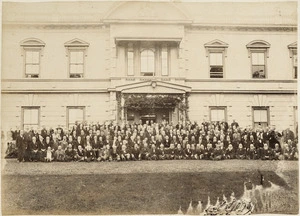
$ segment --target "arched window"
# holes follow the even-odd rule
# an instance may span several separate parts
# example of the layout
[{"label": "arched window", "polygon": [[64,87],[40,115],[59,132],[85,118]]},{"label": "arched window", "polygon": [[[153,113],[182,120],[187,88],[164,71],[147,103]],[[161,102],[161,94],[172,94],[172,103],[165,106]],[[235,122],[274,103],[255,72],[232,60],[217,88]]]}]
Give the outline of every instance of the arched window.
[{"label": "arched window", "polygon": [[153,50],[149,49],[146,49],[141,52],[141,75],[144,76],[154,76],[155,68],[155,54]]},{"label": "arched window", "polygon": [[251,68],[252,78],[261,78],[263,79],[267,77],[267,60],[269,53],[270,44],[267,42],[263,40],[254,40],[247,44],[246,46],[248,50],[248,57],[251,58]]}]

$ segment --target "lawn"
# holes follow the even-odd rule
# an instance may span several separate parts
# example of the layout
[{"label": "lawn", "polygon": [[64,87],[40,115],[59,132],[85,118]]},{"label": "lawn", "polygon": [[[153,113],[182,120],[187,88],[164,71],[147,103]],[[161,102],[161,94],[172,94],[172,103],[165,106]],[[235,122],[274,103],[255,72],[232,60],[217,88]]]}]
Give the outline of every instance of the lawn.
[{"label": "lawn", "polygon": [[270,209],[264,209],[264,198],[258,199],[256,205],[256,213],[298,213],[298,163],[294,161],[241,161],[237,160],[229,161],[152,161],[109,163],[25,163],[19,164],[12,160],[7,160],[2,172],[2,214],[9,214],[144,214],[176,214],[180,206],[185,213],[191,200],[195,206],[198,200],[203,201],[203,205],[207,205],[207,199],[210,195],[211,202],[215,203],[218,197],[224,196],[229,197],[233,191],[238,199],[244,192],[244,182],[249,180],[255,185],[261,185],[261,175],[264,176],[263,188],[271,187],[269,180],[281,189],[268,196],[274,200]]}]

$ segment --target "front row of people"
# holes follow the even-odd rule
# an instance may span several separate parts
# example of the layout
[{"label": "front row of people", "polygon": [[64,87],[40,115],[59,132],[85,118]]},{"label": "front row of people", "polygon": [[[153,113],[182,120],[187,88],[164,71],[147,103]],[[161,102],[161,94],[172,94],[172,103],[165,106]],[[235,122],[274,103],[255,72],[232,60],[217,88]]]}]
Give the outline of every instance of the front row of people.
[{"label": "front row of people", "polygon": [[222,149],[221,145],[217,144],[215,148],[212,147],[212,144],[208,143],[206,148],[201,144],[193,145],[187,144],[184,150],[179,143],[175,148],[175,144],[171,144],[169,148],[165,148],[162,143],[158,149],[153,143],[150,147],[145,142],[141,147],[136,143],[132,148],[128,148],[126,142],[118,146],[114,145],[106,145],[100,149],[94,149],[91,145],[74,147],[70,143],[65,150],[60,145],[56,151],[49,146],[47,149],[32,149],[32,151],[27,153],[27,157],[25,157],[25,161],[43,161],[47,162],[56,161],[68,161],[66,162],[75,161],[126,161],[131,160],[135,161],[140,160],[178,160],[182,159],[207,160],[239,159],[258,160],[256,159],[269,160],[298,160],[298,148],[290,148],[288,144],[285,144],[283,149],[280,148],[278,143],[274,149],[269,148],[268,144],[264,144],[263,148],[257,148],[251,143],[250,148],[246,149],[240,143],[236,151],[230,143],[227,149]]}]

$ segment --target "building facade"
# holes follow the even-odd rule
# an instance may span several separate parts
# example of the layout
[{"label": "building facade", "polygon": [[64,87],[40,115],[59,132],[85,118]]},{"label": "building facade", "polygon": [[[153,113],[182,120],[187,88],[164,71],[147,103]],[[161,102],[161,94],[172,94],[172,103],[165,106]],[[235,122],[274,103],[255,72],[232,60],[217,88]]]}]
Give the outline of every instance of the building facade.
[{"label": "building facade", "polygon": [[288,128],[295,130],[297,123],[297,2],[245,2],[241,3],[223,2],[167,2],[135,1],[125,2],[55,2],[31,3],[3,2],[2,72],[2,129],[6,130],[17,126],[21,128],[54,127],[70,127],[77,121],[98,122],[102,123],[107,120],[134,122],[151,120],[158,122],[165,120],[176,123],[180,121],[237,121],[242,127],[251,126],[275,126],[278,130]]}]

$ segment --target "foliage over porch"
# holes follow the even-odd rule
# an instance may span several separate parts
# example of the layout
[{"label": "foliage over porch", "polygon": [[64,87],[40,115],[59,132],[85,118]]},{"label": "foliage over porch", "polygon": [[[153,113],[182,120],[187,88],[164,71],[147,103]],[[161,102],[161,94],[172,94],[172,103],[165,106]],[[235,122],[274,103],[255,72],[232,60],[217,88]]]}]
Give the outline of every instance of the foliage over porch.
[{"label": "foliage over porch", "polygon": [[174,109],[179,103],[181,108],[185,106],[186,106],[184,101],[185,95],[183,94],[123,94],[124,102],[124,107],[129,108],[135,110],[149,109],[154,108],[152,109],[163,108]]}]

